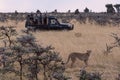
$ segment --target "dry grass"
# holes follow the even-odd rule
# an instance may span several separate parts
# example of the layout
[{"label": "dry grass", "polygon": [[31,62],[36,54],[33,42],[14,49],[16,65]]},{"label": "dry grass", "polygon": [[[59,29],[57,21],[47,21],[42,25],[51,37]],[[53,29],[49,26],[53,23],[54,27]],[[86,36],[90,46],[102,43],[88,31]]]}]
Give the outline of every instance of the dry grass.
[{"label": "dry grass", "polygon": [[[54,46],[56,51],[60,52],[60,54],[65,62],[66,62],[68,55],[72,52],[84,52],[89,49],[90,50],[92,50],[92,53],[89,60],[89,65],[87,68],[88,71],[100,71],[101,73],[104,72],[103,78],[106,80],[114,80],[117,75],[120,71],[120,56],[119,52],[120,52],[119,48],[115,48],[110,55],[106,56],[103,53],[104,48],[105,50],[106,44],[107,43],[112,43],[114,39],[111,37],[110,36],[110,35],[112,32],[119,33],[120,31],[118,27],[112,27],[106,26],[102,27],[97,25],[85,24],[81,24],[74,20],[72,20],[71,23],[73,23],[75,27],[74,30],[70,31],[39,31],[32,34],[34,34],[41,45],[50,45]],[[67,69],[65,74],[72,77],[72,80],[78,80],[78,78],[76,78],[76,74],[78,74],[81,67],[82,68],[84,65],[84,63],[80,61],[77,61],[72,69],[71,67],[70,69],[70,63],[66,65]],[[0,26],[5,25],[15,25],[18,32],[21,34],[20,30],[22,29],[26,29],[24,27],[24,22],[21,22],[16,25],[14,21],[10,21],[7,23],[0,23]]]}]

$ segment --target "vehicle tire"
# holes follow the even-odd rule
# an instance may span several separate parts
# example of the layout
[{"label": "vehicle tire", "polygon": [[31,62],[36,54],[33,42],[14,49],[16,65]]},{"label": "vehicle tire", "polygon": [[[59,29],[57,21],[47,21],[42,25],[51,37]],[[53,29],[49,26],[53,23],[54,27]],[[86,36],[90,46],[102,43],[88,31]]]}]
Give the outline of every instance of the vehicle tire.
[{"label": "vehicle tire", "polygon": [[72,24],[71,30],[75,29],[74,28],[74,26]]},{"label": "vehicle tire", "polygon": [[28,22],[25,23],[25,28],[27,28],[28,24]]},{"label": "vehicle tire", "polygon": [[65,31],[68,31],[70,29],[67,28],[65,28],[61,30]]}]

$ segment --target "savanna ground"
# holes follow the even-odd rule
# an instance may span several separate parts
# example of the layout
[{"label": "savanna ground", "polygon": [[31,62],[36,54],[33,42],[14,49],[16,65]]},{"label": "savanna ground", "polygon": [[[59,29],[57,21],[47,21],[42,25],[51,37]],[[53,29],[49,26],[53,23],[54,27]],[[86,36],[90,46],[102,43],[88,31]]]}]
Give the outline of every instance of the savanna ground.
[{"label": "savanna ground", "polygon": [[[115,78],[120,72],[120,53],[119,55],[120,49],[118,48],[114,48],[111,53],[107,56],[104,55],[104,51],[106,48],[106,43],[110,44],[115,41],[114,40],[110,35],[112,33],[120,33],[119,27],[111,26],[101,26],[93,24],[88,24],[90,23],[85,24],[81,24],[77,21],[75,20],[71,20],[71,23],[74,24],[74,30],[70,31],[41,31],[33,32],[33,33],[37,40],[41,45],[46,45],[44,46],[51,45],[56,48],[54,49],[58,52],[60,52],[60,56],[62,57],[64,62],[66,62],[69,54],[72,52],[81,52],[83,53],[87,51],[85,50],[92,50],[91,57],[90,55],[89,62],[88,61],[89,65],[86,69],[88,71],[94,71],[98,72],[103,73],[102,78],[104,80],[115,80]],[[84,66],[84,63],[81,61],[77,60],[77,61],[73,67],[74,68],[70,68],[70,66],[71,62],[70,62],[66,65],[66,69],[65,74],[68,76],[72,77],[72,80],[78,80],[77,75],[79,74],[79,70]],[[25,29],[25,21],[21,22],[20,22],[17,24],[15,24],[15,21],[9,21],[5,23],[0,23],[0,26],[5,25],[5,26],[9,26],[11,25],[16,26],[16,30],[21,34],[20,30]]]}]

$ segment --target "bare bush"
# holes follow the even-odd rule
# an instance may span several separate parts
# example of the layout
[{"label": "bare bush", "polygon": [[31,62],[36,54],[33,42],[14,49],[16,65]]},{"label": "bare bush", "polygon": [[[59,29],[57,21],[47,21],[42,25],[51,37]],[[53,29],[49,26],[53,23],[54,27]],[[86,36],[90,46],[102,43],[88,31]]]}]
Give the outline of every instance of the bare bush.
[{"label": "bare bush", "polygon": [[98,72],[88,72],[84,69],[82,69],[81,71],[80,69],[79,80],[102,80],[101,75],[102,77],[102,74]]},{"label": "bare bush", "polygon": [[13,39],[12,41],[12,37],[17,35],[17,33],[13,26],[6,26],[8,27],[1,26],[0,29],[1,34],[0,35],[1,35],[1,39],[6,39],[6,41],[5,40],[3,41],[6,47],[7,44],[6,43],[7,40],[9,42],[9,46],[10,48],[13,43],[14,45]]},{"label": "bare bush", "polygon": [[[15,45],[11,46],[9,47],[11,48],[7,48],[1,47],[0,49],[1,57],[2,55],[1,61],[1,65],[3,65],[4,66],[0,68],[0,72],[3,74],[14,73],[17,75],[15,76],[19,76],[20,80],[23,80],[23,76],[24,78],[28,78],[30,80],[39,80],[38,75],[41,75],[38,73],[41,73],[44,77],[44,79],[42,80],[55,80],[53,79],[60,80],[67,80],[67,78],[64,74],[65,68],[65,66],[63,62],[61,57],[60,57],[58,52],[55,52],[53,47],[49,46],[45,47],[42,46],[37,43],[36,42],[35,37],[31,34],[26,34],[21,36],[20,36],[16,38],[16,42]],[[7,28],[2,27],[3,29],[1,30],[5,30]],[[16,68],[16,65],[20,66],[18,67],[20,68]],[[11,38],[10,40],[12,41]]]},{"label": "bare bush", "polygon": [[120,36],[119,38],[118,34],[112,33],[110,36],[114,38],[115,41],[109,45],[106,44],[106,50],[103,52],[108,55],[108,53],[112,52],[112,49],[116,47],[120,47]]}]

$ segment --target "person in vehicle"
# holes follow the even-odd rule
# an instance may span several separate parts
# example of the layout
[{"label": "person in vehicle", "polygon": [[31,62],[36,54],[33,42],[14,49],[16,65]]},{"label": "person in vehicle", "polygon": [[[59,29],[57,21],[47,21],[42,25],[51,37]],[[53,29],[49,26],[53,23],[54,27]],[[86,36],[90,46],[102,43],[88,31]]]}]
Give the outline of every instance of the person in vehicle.
[{"label": "person in vehicle", "polygon": [[34,24],[33,12],[32,14],[31,12],[30,17],[30,24]]},{"label": "person in vehicle", "polygon": [[39,19],[37,14],[34,14],[34,25],[38,25]]},{"label": "person in vehicle", "polygon": [[37,9],[36,14],[38,22],[38,26],[40,24],[42,24],[42,13],[38,10]]},{"label": "person in vehicle", "polygon": [[47,18],[47,14],[45,14],[44,17],[44,25],[47,25],[48,21]]}]

